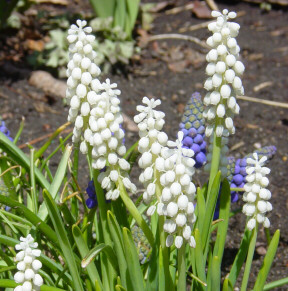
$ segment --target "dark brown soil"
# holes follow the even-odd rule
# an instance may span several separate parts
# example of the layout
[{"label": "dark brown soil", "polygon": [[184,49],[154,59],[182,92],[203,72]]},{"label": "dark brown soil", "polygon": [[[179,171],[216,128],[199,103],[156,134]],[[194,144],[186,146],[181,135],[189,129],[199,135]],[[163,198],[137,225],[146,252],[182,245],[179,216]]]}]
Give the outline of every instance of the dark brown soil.
[{"label": "dark brown soil", "polygon": [[[171,138],[175,138],[185,103],[194,91],[205,93],[202,85],[205,77],[205,50],[191,42],[175,40],[165,40],[151,43],[143,50],[139,59],[135,61],[121,73],[107,76],[117,83],[122,92],[122,109],[131,118],[136,112],[135,108],[144,96],[159,98],[163,101],[161,107],[166,114],[166,130]],[[221,9],[226,7],[237,12],[243,11],[244,15],[238,18],[241,28],[238,42],[242,50],[241,55],[246,68],[243,80],[246,95],[262,99],[288,103],[288,13],[284,8],[272,7],[271,11],[265,13],[257,6],[241,2],[233,2],[233,4],[218,4]],[[287,193],[288,185],[287,172],[288,156],[287,138],[288,128],[288,110],[277,106],[271,106],[239,100],[240,114],[236,119],[236,134],[230,139],[230,146],[237,148],[230,153],[237,157],[242,157],[260,146],[273,145],[277,146],[277,154],[270,163],[271,170],[269,187],[272,194],[271,233],[280,228],[281,234],[280,245],[268,279],[269,282],[288,276],[288,270],[288,197]],[[23,56],[27,53],[21,49],[21,42],[15,47],[19,33],[10,30],[8,37],[1,35],[0,60],[0,114],[14,136],[17,132],[22,116],[26,119],[26,124],[19,144],[23,144],[53,131],[66,121],[68,108],[64,105],[62,100],[46,96],[43,92],[29,85],[27,80],[31,71]],[[174,15],[167,15],[163,10],[156,19],[151,34],[179,33],[179,29],[205,21],[197,19],[188,10]],[[246,217],[240,213],[231,219],[227,243],[227,251],[229,255],[225,256],[223,275],[228,272],[242,236]],[[251,274],[252,283],[261,265],[267,245],[262,228],[259,233],[257,249]],[[205,28],[185,33],[205,40],[209,34]],[[135,141],[137,137],[135,133],[127,131],[126,140]],[[84,183],[89,179],[84,166],[82,172]],[[176,1],[179,6],[187,4],[187,0]],[[265,82],[270,82],[262,89],[256,86]],[[34,144],[38,149],[44,141]],[[58,7],[54,5],[51,9],[57,11]],[[287,286],[276,289],[287,290]],[[57,166],[57,161],[52,162]]]}]

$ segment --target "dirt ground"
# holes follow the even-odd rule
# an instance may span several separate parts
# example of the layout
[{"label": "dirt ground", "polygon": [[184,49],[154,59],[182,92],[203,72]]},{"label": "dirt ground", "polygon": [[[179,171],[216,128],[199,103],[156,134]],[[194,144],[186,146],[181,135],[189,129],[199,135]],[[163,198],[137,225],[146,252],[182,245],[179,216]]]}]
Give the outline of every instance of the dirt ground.
[{"label": "dirt ground", "polygon": [[[170,138],[175,139],[185,104],[195,90],[205,95],[203,84],[205,77],[205,49],[191,42],[179,40],[167,39],[149,43],[147,47],[142,49],[141,55],[122,71],[104,76],[117,83],[122,92],[121,97],[123,111],[132,118],[136,111],[135,106],[139,104],[143,96],[160,98],[163,102],[161,108],[166,114],[166,122],[165,129]],[[241,56],[246,68],[243,79],[245,95],[266,100],[288,103],[288,16],[287,9],[273,6],[271,11],[264,13],[258,6],[242,2],[227,1],[227,3],[217,2],[221,9],[226,8],[243,14],[237,20],[241,26],[238,42],[241,48]],[[271,172],[269,176],[273,210],[270,216],[272,233],[279,228],[281,232],[280,245],[268,279],[269,282],[288,276],[288,197],[287,193],[288,185],[287,175],[288,155],[287,139],[288,135],[288,109],[240,100],[240,115],[235,119],[236,133],[230,140],[231,156],[242,157],[260,146],[274,145],[278,148],[274,159],[270,162]],[[17,57],[22,45],[15,46],[15,39],[20,36],[18,31],[10,31],[8,35],[0,35],[0,114],[13,135],[17,132],[22,116],[25,116],[25,127],[19,144],[23,145],[27,142],[43,136],[52,132],[67,120],[68,107],[64,105],[62,100],[54,96],[47,96],[44,92],[28,84],[28,79],[32,69],[25,60],[25,53]],[[208,19],[198,19],[189,11],[184,11],[174,14],[168,14],[166,10],[159,12],[150,34],[177,33],[192,25],[202,23]],[[239,213],[231,219],[227,243],[228,255],[224,258],[223,276],[228,272],[240,241],[245,223],[245,216]],[[252,283],[261,265],[267,247],[263,230],[260,230],[256,253],[251,274]],[[185,31],[184,34],[195,36],[203,41],[210,35],[206,29],[199,29],[194,31]],[[137,134],[128,130],[126,139],[130,145],[137,139]],[[89,178],[83,162],[82,172],[84,185]],[[64,11],[64,7],[53,6],[48,9]],[[177,6],[187,5],[189,1],[179,0]],[[39,148],[45,139],[33,145]],[[276,290],[288,290],[288,286]],[[35,39],[39,38],[36,27]],[[234,208],[242,206],[240,201]],[[51,164],[57,166],[57,159]]]}]

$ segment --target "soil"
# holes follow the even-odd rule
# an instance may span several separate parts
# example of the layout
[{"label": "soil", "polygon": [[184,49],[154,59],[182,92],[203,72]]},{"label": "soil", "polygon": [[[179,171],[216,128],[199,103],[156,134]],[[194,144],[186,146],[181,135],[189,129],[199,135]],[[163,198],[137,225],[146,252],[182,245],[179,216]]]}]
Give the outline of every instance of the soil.
[{"label": "soil", "polygon": [[[107,75],[112,81],[117,83],[122,92],[121,97],[123,111],[132,118],[136,112],[136,106],[144,96],[160,98],[162,102],[161,108],[166,114],[166,122],[165,129],[171,139],[175,139],[185,104],[195,90],[205,95],[203,84],[205,77],[205,49],[191,42],[169,39],[149,43],[147,47],[142,49],[140,56],[119,72]],[[241,48],[241,56],[246,68],[243,79],[245,95],[261,99],[288,103],[288,16],[286,7],[273,6],[270,11],[263,12],[259,6],[241,2],[227,1],[231,4],[216,2],[221,9],[226,8],[244,14],[237,19],[241,26],[238,42]],[[244,156],[260,146],[274,145],[278,148],[275,157],[269,164],[272,172],[269,176],[273,210],[270,216],[272,235],[276,229],[280,229],[281,235],[279,247],[267,281],[270,282],[287,276],[288,272],[288,197],[287,193],[288,185],[287,173],[288,155],[287,139],[288,129],[288,110],[279,106],[271,106],[239,100],[240,115],[235,118],[236,134],[230,139],[231,155],[239,158]],[[0,36],[0,103],[1,101],[0,114],[13,135],[17,132],[22,116],[25,116],[25,126],[19,144],[23,146],[28,142],[52,132],[67,120],[68,107],[57,96],[47,96],[44,92],[29,85],[28,78],[33,69],[27,64],[25,56],[30,52],[25,49],[25,41],[21,32],[12,30]],[[198,19],[189,10],[170,15],[163,10],[159,12],[150,33],[153,35],[167,33],[178,33],[183,28],[206,21],[208,19]],[[228,272],[241,239],[245,223],[245,216],[239,212],[231,219],[227,241],[227,255],[224,259],[223,276]],[[264,233],[261,227],[250,280],[251,289],[263,260],[267,247]],[[41,30],[35,25],[33,13],[28,14],[23,30],[29,30],[31,40],[40,40]],[[195,36],[203,41],[210,35],[206,29],[199,29],[194,31],[186,31],[185,34]],[[48,5],[36,7],[38,9],[48,9],[57,13],[68,12],[65,7]],[[126,139],[130,145],[137,139],[137,134],[127,130]],[[83,158],[82,174],[83,186],[88,179],[87,169]],[[89,7],[86,3],[84,8],[75,3],[69,9],[86,12]],[[187,5],[189,1],[173,1],[179,6]],[[38,149],[46,139],[33,144]],[[53,160],[52,165],[57,166],[57,160]],[[234,208],[242,206],[240,201]],[[276,290],[287,290],[288,286]],[[31,29],[30,23],[34,23]]]}]

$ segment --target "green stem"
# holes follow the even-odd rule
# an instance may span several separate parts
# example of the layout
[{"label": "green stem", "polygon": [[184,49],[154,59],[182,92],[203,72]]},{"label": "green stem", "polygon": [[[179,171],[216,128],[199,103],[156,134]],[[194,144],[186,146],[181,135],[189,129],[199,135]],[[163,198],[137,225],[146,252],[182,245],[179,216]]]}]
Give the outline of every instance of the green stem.
[{"label": "green stem", "polygon": [[178,248],[178,276],[177,291],[186,291],[186,271],[185,252],[185,244],[184,242],[179,250]]},{"label": "green stem", "polygon": [[164,224],[164,220],[165,220],[164,216],[159,216],[158,221],[158,232],[160,235],[160,242],[162,250],[163,258],[163,262],[165,278],[165,290],[169,290],[170,291],[174,290],[174,286],[172,280],[169,268],[169,250],[166,245],[166,235],[163,228]]},{"label": "green stem", "polygon": [[132,216],[136,221],[139,226],[143,231],[151,246],[153,247],[154,243],[154,238],[152,232],[144,219],[133,202],[128,195],[126,189],[123,184],[122,180],[119,178],[117,182],[117,183],[119,187],[121,199],[122,199],[125,205]]},{"label": "green stem", "polygon": [[34,167],[35,167],[34,161],[34,157],[35,149],[31,149],[30,152],[30,173],[31,191],[31,196],[33,211],[36,214],[38,211],[38,198],[36,194],[36,190],[35,175]]},{"label": "green stem", "polygon": [[[212,158],[211,165],[209,180],[209,182],[207,196],[206,202],[207,200],[208,202],[211,197],[210,196],[211,190],[214,179],[218,172],[219,168],[220,159],[221,155],[221,141],[222,137],[217,137],[215,132],[214,131],[213,144]],[[216,128],[217,124],[217,122],[215,126]]]},{"label": "green stem", "polygon": [[241,290],[241,291],[245,291],[247,290],[248,280],[249,280],[251,267],[254,254],[257,237],[258,227],[258,222],[256,222],[256,226],[255,227],[252,231],[252,233],[249,246],[248,253],[246,261],[244,273],[242,281]]}]

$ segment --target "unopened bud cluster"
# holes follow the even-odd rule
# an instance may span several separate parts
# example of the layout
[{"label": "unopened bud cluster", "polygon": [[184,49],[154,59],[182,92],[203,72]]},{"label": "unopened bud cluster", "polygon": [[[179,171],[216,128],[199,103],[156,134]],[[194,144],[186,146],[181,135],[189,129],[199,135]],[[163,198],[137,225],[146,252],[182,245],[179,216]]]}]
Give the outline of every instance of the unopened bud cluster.
[{"label": "unopened bud cluster", "polygon": [[68,120],[75,123],[73,134],[73,143],[81,142],[80,147],[80,151],[85,155],[91,149],[92,161],[92,167],[96,169],[103,169],[107,163],[111,166],[106,171],[99,176],[99,181],[104,189],[107,191],[107,199],[117,199],[119,195],[119,189],[115,189],[115,182],[122,179],[125,187],[134,193],[136,189],[135,185],[130,182],[127,172],[130,168],[129,163],[121,157],[126,153],[126,146],[122,143],[125,133],[121,126],[123,119],[119,105],[120,103],[118,96],[121,92],[117,88],[117,84],[111,83],[109,79],[102,83],[97,78],[101,72],[99,68],[94,61],[96,53],[92,48],[92,44],[95,38],[91,33],[92,31],[91,27],[86,27],[86,21],[77,20],[77,25],[72,25],[68,32],[70,59],[68,66],[67,74],[68,78],[67,83],[68,88],[66,95],[70,105],[69,115]]},{"label": "unopened bud cluster", "polygon": [[247,227],[250,231],[256,226],[256,222],[263,223],[265,228],[270,228],[270,220],[266,217],[266,213],[272,210],[272,204],[268,201],[271,197],[271,192],[266,188],[270,182],[266,176],[270,173],[270,169],[263,166],[267,159],[266,155],[259,159],[257,153],[253,153],[253,158],[247,158],[246,162],[247,162],[246,172],[247,172],[246,180],[247,182],[244,186],[245,193],[243,195],[243,199],[246,203],[243,207],[243,213],[247,215],[249,219],[247,223]]},{"label": "unopened bud cluster", "polygon": [[195,168],[201,168],[206,161],[206,152],[205,131],[205,120],[203,117],[203,104],[201,99],[201,95],[197,92],[192,94],[190,99],[185,107],[184,112],[180,125],[180,129],[184,134],[183,143],[183,147],[192,149],[194,152]]},{"label": "unopened bud cluster", "polygon": [[25,238],[20,236],[20,243],[15,245],[15,249],[20,252],[16,253],[15,261],[19,263],[17,263],[17,268],[18,272],[14,275],[14,279],[16,283],[21,283],[13,291],[35,291],[40,290],[40,288],[43,284],[43,279],[38,273],[39,269],[42,267],[42,263],[36,258],[40,256],[41,252],[38,248],[38,243],[34,242],[34,240],[30,234]]},{"label": "unopened bud cluster", "polygon": [[[146,190],[143,194],[143,201],[148,204],[156,198],[156,189],[157,181],[159,184],[160,172],[164,170],[164,160],[161,156],[161,152],[166,145],[168,138],[167,134],[162,131],[163,126],[165,122],[164,119],[165,115],[163,112],[155,110],[156,107],[162,103],[159,99],[155,100],[153,98],[150,100],[145,96],[142,101],[144,105],[137,106],[137,111],[140,113],[134,117],[134,121],[138,124],[140,140],[139,141],[138,149],[141,154],[141,156],[138,163],[140,168],[143,170],[139,177],[140,182],[144,185]],[[147,214],[152,215],[157,207],[153,204],[148,210]]]},{"label": "unopened bud cluster", "polygon": [[234,134],[235,130],[233,120],[234,114],[239,114],[239,105],[237,104],[236,95],[244,95],[244,90],[240,76],[244,73],[244,65],[238,60],[239,56],[240,48],[237,43],[236,38],[239,31],[240,25],[234,22],[227,21],[236,17],[236,13],[224,9],[222,13],[214,11],[210,14],[218,20],[209,24],[208,29],[214,34],[207,39],[207,43],[211,48],[206,57],[208,64],[206,68],[206,72],[209,77],[205,82],[204,87],[208,92],[204,98],[203,102],[207,106],[204,111],[203,115],[207,122],[206,135],[209,136],[215,131],[216,135],[219,137],[223,135],[224,129],[228,130],[230,134]]}]

